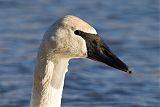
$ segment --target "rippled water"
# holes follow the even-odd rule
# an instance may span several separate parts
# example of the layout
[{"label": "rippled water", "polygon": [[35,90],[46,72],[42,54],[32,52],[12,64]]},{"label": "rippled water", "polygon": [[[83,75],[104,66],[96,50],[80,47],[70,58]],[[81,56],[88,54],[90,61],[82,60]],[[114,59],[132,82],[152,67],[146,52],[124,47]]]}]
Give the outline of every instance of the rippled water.
[{"label": "rippled water", "polygon": [[62,103],[63,107],[160,107],[160,37],[160,20],[158,6],[158,0],[113,0],[78,0],[80,1],[72,0],[5,0],[0,0],[0,107],[28,107],[31,93],[32,75],[34,67],[36,53],[43,35],[47,28],[56,20],[60,17],[69,14],[75,15],[80,17],[95,27],[106,43],[108,43],[114,52],[135,71],[133,75],[128,75],[119,71],[95,62],[84,59],[75,59],[70,62],[69,71],[66,76],[65,85]]}]

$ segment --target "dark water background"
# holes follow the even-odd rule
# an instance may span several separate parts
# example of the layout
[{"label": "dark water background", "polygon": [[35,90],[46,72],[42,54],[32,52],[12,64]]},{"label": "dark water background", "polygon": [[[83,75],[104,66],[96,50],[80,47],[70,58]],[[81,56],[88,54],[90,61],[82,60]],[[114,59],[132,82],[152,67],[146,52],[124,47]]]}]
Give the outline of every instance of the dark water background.
[{"label": "dark water background", "polygon": [[84,59],[73,59],[70,63],[69,71],[66,76],[63,98],[62,103],[62,107],[160,107],[160,32],[160,13],[158,8],[159,4],[158,0],[0,0],[0,107],[28,107],[31,93],[32,76],[35,62],[36,53],[43,35],[47,28],[59,18],[67,14],[75,15],[80,17],[96,28],[98,32],[104,40],[121,59],[128,64],[131,68],[135,70],[134,74],[130,76],[122,72],[92,61]]}]

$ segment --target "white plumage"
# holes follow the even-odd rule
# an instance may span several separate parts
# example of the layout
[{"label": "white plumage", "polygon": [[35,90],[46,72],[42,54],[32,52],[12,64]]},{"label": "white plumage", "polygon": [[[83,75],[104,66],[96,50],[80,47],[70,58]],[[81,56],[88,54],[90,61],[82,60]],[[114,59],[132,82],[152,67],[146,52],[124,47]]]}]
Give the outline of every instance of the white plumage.
[{"label": "white plumage", "polygon": [[35,69],[34,79],[32,92],[32,96],[30,106],[33,107],[60,107],[61,102],[61,98],[63,89],[65,74],[67,71],[68,63],[69,59],[79,57],[85,57],[87,56],[87,52],[85,40],[81,37],[74,34],[74,30],[79,29],[85,31],[89,33],[96,33],[95,29],[88,24],[77,17],[68,15],[60,19],[54,24],[53,24],[45,34],[40,47],[37,58],[37,63]]}]

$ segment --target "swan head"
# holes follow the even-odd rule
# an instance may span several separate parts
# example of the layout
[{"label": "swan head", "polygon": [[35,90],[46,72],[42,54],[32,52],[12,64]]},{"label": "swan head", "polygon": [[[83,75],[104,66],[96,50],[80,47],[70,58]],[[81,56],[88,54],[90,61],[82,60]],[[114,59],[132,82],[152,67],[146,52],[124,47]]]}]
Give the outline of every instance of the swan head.
[{"label": "swan head", "polygon": [[55,55],[59,55],[60,57],[71,58],[86,58],[100,62],[120,70],[131,73],[131,72],[128,68],[128,66],[124,63],[115,55],[113,53],[103,41],[97,33],[95,29],[90,25],[89,24],[78,17],[69,15],[67,15],[56,21],[48,30],[45,34],[43,41],[43,45],[45,46],[45,50],[50,52],[48,52],[52,57],[53,53]]}]

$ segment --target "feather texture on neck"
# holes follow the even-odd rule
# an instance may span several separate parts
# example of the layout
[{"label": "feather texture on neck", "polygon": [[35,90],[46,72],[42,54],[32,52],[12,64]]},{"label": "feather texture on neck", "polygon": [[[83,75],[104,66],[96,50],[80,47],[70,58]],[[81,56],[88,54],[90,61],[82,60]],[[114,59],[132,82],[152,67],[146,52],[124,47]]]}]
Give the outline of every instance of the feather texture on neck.
[{"label": "feather texture on neck", "polygon": [[60,57],[51,57],[54,59],[50,60],[47,58],[37,58],[39,59],[35,70],[34,80],[32,92],[31,105],[29,106],[34,107],[60,107],[62,94],[64,84],[65,74],[67,71],[68,63],[69,59]]}]

